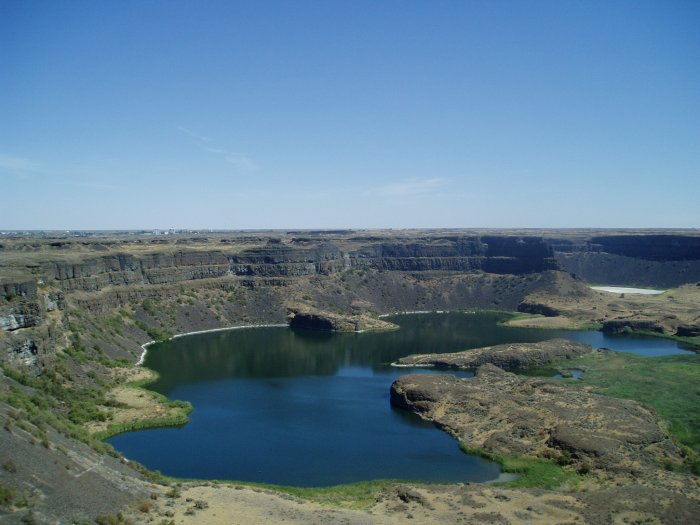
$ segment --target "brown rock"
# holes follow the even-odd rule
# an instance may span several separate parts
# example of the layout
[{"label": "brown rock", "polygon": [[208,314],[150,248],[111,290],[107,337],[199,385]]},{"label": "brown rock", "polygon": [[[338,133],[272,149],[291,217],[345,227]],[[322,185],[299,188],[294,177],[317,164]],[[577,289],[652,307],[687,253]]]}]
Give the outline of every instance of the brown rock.
[{"label": "brown rock", "polygon": [[518,376],[488,364],[480,368],[475,378],[461,379],[451,375],[406,375],[395,381],[391,388],[391,401],[394,406],[409,409],[430,420],[470,446],[505,455],[525,455],[572,460],[614,475],[631,476],[642,466],[657,467],[665,460],[681,461],[681,452],[659,425],[656,415],[636,402],[597,395],[578,387],[551,380]]},{"label": "brown rock", "polygon": [[397,365],[406,366],[468,369],[474,369],[486,364],[492,364],[502,368],[511,370],[541,367],[562,359],[572,359],[588,353],[592,350],[591,346],[562,339],[555,339],[538,343],[522,343],[506,344],[463,351],[455,353],[439,354],[412,355],[399,359]]}]

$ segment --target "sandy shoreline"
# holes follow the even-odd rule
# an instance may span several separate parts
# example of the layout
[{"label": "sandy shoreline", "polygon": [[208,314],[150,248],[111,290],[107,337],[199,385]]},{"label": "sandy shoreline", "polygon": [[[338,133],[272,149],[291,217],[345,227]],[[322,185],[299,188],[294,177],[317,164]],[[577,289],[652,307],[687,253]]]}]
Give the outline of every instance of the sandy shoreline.
[{"label": "sandy shoreline", "polygon": [[[376,317],[380,318],[384,318],[392,316],[401,315],[426,314],[430,314],[434,313],[439,314],[451,313],[451,310],[423,310],[419,311],[404,311],[381,314]],[[467,313],[473,313],[471,312],[464,312]]]},{"label": "sandy shoreline", "polygon": [[611,293],[625,293],[629,294],[652,295],[659,295],[665,292],[667,290],[661,290],[641,288],[628,287],[608,286],[591,286],[591,289],[598,291],[606,292]]}]

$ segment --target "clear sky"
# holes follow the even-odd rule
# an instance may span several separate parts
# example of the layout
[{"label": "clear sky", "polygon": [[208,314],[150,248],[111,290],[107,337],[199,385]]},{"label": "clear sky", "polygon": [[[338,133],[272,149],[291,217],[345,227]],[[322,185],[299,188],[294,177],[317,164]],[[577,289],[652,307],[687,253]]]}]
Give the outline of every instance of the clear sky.
[{"label": "clear sky", "polygon": [[700,1],[624,1],[254,0],[246,1],[0,0],[0,229],[269,228],[546,227],[700,227]]}]

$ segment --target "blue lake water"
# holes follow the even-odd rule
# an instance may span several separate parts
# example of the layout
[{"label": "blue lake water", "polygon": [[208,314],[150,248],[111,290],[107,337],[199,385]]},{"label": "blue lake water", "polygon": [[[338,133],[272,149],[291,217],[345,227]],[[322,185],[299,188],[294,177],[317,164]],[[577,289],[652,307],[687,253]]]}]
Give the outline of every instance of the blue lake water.
[{"label": "blue lake water", "polygon": [[390,407],[389,386],[399,376],[408,373],[432,373],[428,370],[395,368],[389,365],[399,357],[415,353],[449,352],[508,342],[534,342],[560,336],[594,345],[649,356],[685,353],[677,343],[662,339],[607,335],[603,333],[512,328],[497,325],[503,315],[490,313],[467,314],[451,313],[396,316],[388,319],[400,325],[400,330],[379,333],[335,334],[277,327],[257,328],[188,336],[150,347],[144,364],[160,373],[160,379],[149,387],[173,399],[188,400],[195,406],[187,426],[138,431],[115,436],[108,441],[127,456],[165,474],[187,478],[230,479],[298,486],[324,486],[373,479],[398,479],[436,482],[485,481],[499,477],[498,465],[459,452],[456,440],[410,413]]}]

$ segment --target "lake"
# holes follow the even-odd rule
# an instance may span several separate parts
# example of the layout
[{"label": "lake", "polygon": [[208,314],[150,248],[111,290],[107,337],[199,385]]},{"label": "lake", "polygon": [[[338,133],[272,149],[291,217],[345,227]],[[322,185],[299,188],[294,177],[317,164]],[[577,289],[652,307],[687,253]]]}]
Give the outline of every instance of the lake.
[{"label": "lake", "polygon": [[611,335],[595,332],[511,328],[497,325],[505,316],[495,313],[447,313],[443,314],[408,314],[386,318],[400,326],[400,330],[376,333],[331,333],[276,327],[254,328],[194,335],[150,346],[144,364],[160,374],[159,380],[148,387],[171,398],[190,401],[194,408],[187,426],[124,433],[108,441],[126,456],[167,475],[189,478],[235,480],[297,486],[324,486],[374,479],[398,479],[431,482],[483,482],[499,477],[499,465],[461,453],[454,439],[413,414],[390,407],[389,386],[400,374],[432,372],[428,370],[396,368],[389,365],[399,357],[415,353],[450,352],[508,342],[535,342],[559,336],[590,344],[649,356],[685,353],[677,343],[662,339]]}]

